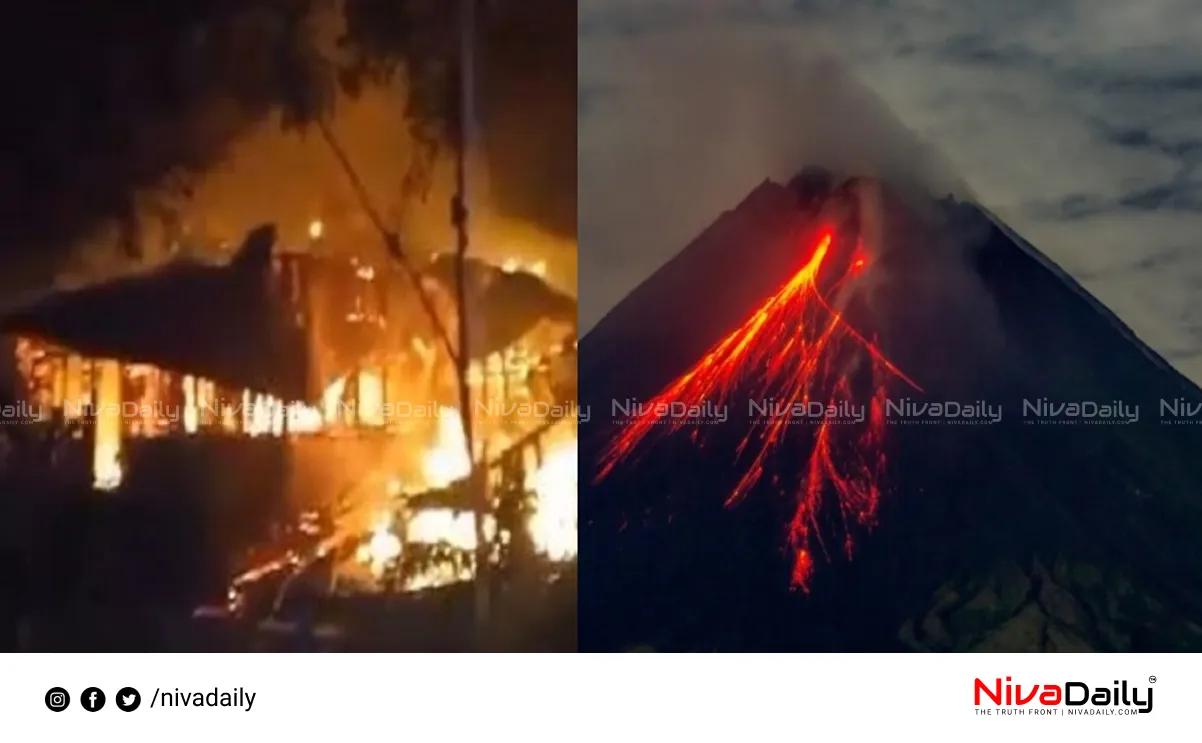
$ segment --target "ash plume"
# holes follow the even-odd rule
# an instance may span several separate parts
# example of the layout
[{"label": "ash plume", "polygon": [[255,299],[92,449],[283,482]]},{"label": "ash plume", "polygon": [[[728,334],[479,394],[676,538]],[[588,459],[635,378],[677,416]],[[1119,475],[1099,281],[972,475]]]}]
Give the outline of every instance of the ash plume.
[{"label": "ash plume", "polygon": [[[585,244],[580,256],[602,280],[584,288],[583,323],[589,326],[633,286],[629,276],[615,277],[613,264],[627,261],[649,270],[666,260],[675,248],[693,238],[715,214],[724,211],[766,177],[784,183],[804,166],[822,166],[840,174],[878,177],[896,187],[967,199],[972,193],[940,155],[897,122],[871,92],[854,79],[820,41],[793,30],[784,38],[694,28],[650,43],[638,37],[606,41],[620,47],[605,55],[607,70],[581,69],[582,87],[595,86],[600,105],[612,108],[604,124],[581,124],[580,228]],[[609,95],[606,76],[634,82]],[[614,65],[629,65],[636,73],[612,69]]]},{"label": "ash plume", "polygon": [[819,167],[830,171],[836,181],[855,177],[888,184],[888,200],[902,200],[906,209],[888,210],[905,216],[912,224],[899,224],[891,215],[876,214],[883,196],[865,187],[860,195],[863,217],[880,238],[865,246],[874,256],[875,269],[864,280],[871,291],[902,292],[916,301],[905,303],[913,317],[889,318],[890,323],[907,335],[935,325],[922,318],[953,314],[965,327],[939,343],[958,342],[968,338],[998,346],[994,314],[987,296],[964,264],[979,236],[949,230],[930,197],[973,201],[971,190],[933,146],[906,129],[871,91],[855,80],[822,41],[792,29],[778,38],[693,27],[652,45],[637,38],[612,41],[624,48],[604,57],[639,69],[637,74],[614,73],[623,79],[638,81],[612,97],[613,115],[607,129],[581,133],[581,257],[588,275],[600,277],[581,286],[582,324],[589,328],[638,281],[699,233],[712,216],[728,209],[765,177],[785,184],[802,168]]}]

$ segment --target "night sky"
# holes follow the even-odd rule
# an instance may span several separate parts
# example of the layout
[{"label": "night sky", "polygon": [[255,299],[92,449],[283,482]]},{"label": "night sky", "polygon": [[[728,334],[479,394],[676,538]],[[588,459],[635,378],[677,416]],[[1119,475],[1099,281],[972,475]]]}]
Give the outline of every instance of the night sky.
[{"label": "night sky", "polygon": [[[1196,381],[1202,381],[1202,259],[1202,172],[1202,6],[1188,0],[1131,2],[1071,0],[949,3],[932,0],[709,0],[580,0],[580,147],[581,319],[586,329],[642,280],[766,177],[783,178],[814,160],[846,161],[891,175],[907,172],[935,189],[973,195],[1082,282],[1151,345]],[[832,90],[831,75],[841,72],[858,80],[898,122],[882,125],[869,95]]]}]

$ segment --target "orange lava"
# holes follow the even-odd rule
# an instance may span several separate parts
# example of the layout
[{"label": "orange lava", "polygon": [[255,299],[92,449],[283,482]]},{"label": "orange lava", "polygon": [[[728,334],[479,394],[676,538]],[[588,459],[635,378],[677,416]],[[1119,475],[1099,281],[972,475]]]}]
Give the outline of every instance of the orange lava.
[{"label": "orange lava", "polygon": [[[639,409],[644,412],[627,420],[604,450],[597,482],[609,475],[619,462],[631,456],[654,432],[664,436],[688,427],[697,444],[713,427],[678,418],[664,419],[652,413],[674,402],[692,406],[726,406],[736,388],[753,399],[772,400],[775,408],[786,411],[821,401],[824,410],[852,400],[850,377],[862,360],[868,361],[873,391],[862,421],[854,425],[828,416],[805,421],[812,432],[811,449],[800,481],[782,487],[782,492],[796,499],[796,508],[788,529],[788,541],[794,555],[792,585],[807,592],[814,567],[814,548],[827,551],[817,522],[825,504],[837,505],[845,554],[852,556],[852,523],[869,528],[875,524],[886,463],[884,444],[886,383],[893,378],[920,389],[881,354],[874,343],[855,330],[819,291],[819,273],[840,272],[829,285],[837,288],[864,271],[868,262],[860,245],[842,270],[828,261],[834,235],[823,231],[808,261],[740,327],[715,345],[696,365]],[[765,478],[779,483],[772,466],[795,419],[785,415],[773,415],[753,423],[734,455],[743,474],[725,502],[734,506]]]}]

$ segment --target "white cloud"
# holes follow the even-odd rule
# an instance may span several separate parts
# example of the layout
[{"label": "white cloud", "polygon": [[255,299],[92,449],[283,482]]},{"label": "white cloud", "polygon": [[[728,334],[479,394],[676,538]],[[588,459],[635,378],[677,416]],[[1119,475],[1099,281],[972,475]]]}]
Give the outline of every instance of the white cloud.
[{"label": "white cloud", "polygon": [[[581,0],[580,244],[582,319],[586,327],[764,176],[784,177],[821,142],[849,149],[821,157],[925,166],[925,177],[946,180],[945,170],[964,178],[978,198],[1081,280],[1155,348],[1176,358],[1180,369],[1202,381],[1202,358],[1187,355],[1202,346],[1202,249],[1202,148],[1202,6],[1190,0],[1033,0],[942,2],[935,0],[763,0]],[[821,54],[835,55],[909,129],[936,147],[951,164],[945,169],[925,155],[908,161],[901,153],[912,148],[897,131],[866,131],[846,113],[870,104],[842,100],[814,76]],[[1169,253],[1173,260],[1148,260]]]}]

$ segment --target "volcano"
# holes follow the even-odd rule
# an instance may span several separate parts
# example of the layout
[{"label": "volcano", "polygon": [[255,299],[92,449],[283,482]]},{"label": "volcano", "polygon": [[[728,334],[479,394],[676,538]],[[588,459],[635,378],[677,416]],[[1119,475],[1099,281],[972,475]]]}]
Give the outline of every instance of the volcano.
[{"label": "volcano", "polygon": [[590,420],[582,429],[581,642],[585,649],[772,651],[1197,651],[1202,646],[1202,393],[1069,276],[982,206],[867,178],[845,178],[810,168],[785,185],[766,181],[624,299],[580,341],[581,404]]}]

